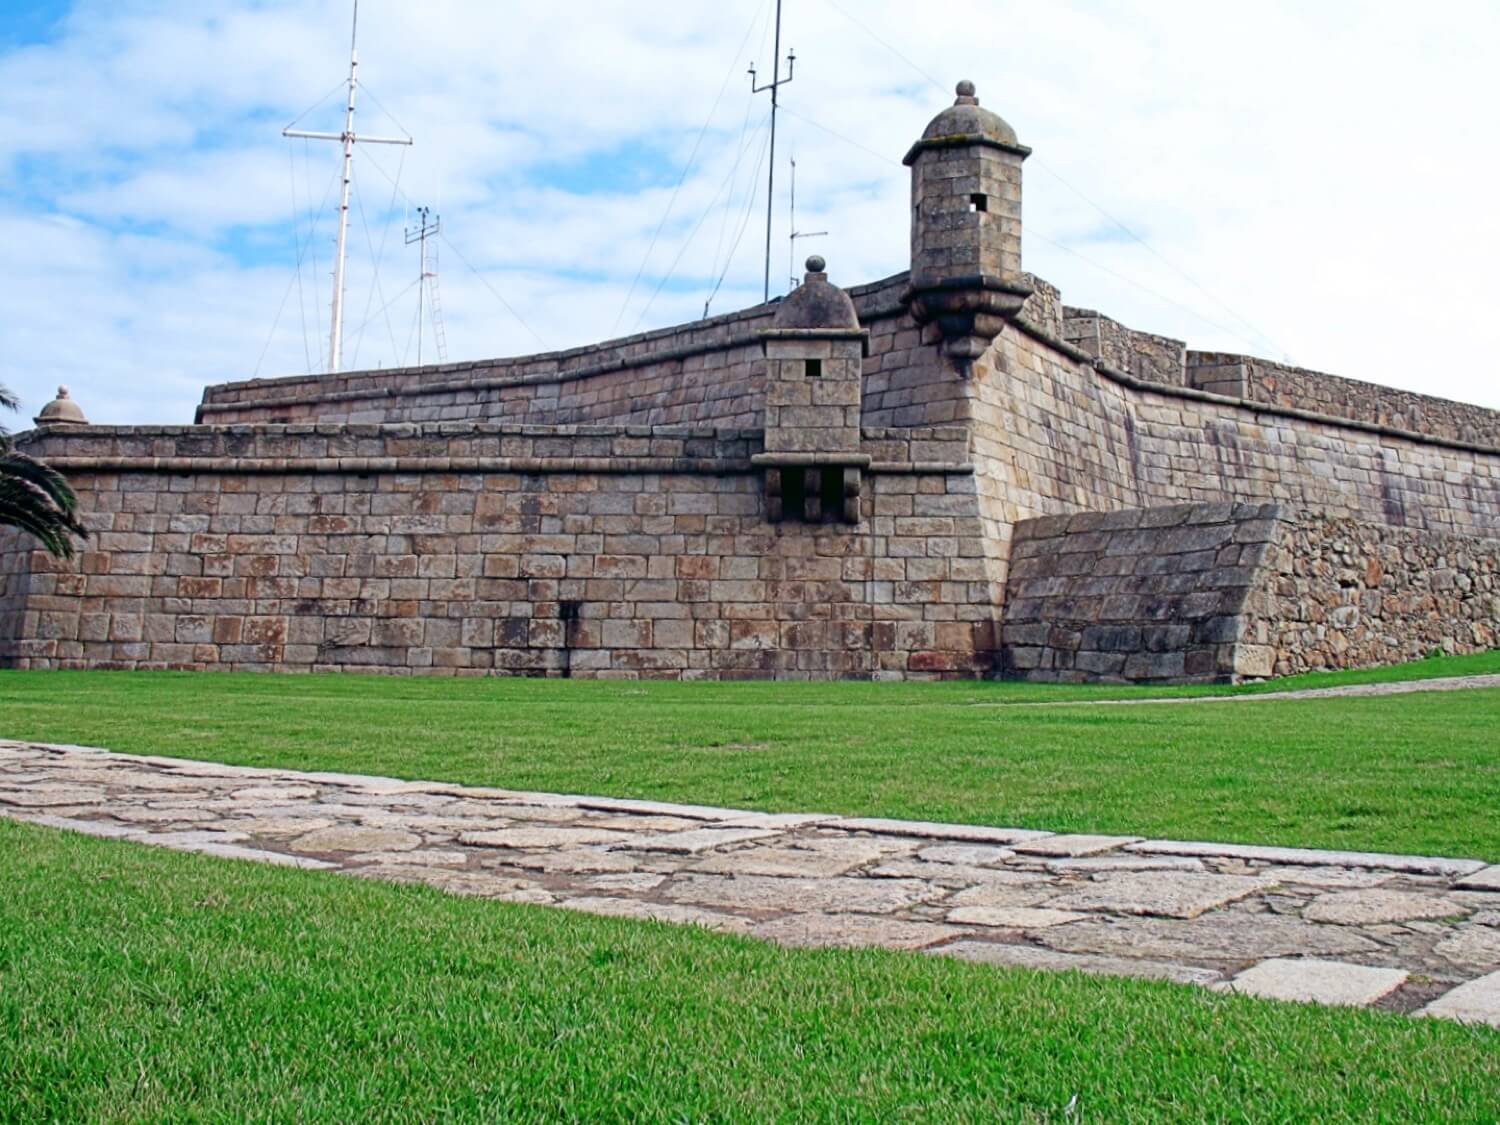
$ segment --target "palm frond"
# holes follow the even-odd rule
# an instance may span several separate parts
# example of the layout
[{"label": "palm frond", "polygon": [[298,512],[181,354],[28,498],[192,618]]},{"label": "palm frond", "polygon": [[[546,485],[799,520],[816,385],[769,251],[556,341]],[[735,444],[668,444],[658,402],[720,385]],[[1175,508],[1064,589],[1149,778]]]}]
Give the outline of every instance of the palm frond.
[{"label": "palm frond", "polygon": [[24,454],[10,451],[0,454],[0,525],[11,526],[33,535],[49,553],[62,558],[71,558],[74,552],[74,537],[87,539],[87,531],[78,520],[76,496],[63,476],[55,470]]}]

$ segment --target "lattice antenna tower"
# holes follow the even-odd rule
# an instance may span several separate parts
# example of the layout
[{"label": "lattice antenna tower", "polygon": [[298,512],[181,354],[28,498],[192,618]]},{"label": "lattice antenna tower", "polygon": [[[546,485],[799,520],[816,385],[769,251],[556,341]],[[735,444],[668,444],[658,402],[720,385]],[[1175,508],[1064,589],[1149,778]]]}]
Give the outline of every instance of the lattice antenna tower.
[{"label": "lattice antenna tower", "polygon": [[423,331],[424,303],[430,310],[434,340],[440,362],[446,362],[447,354],[445,330],[443,323],[438,282],[437,239],[441,232],[441,218],[432,214],[430,208],[424,206],[417,209],[418,223],[405,230],[405,245],[419,244],[420,271],[418,282],[417,345],[417,366],[421,365]]},{"label": "lattice antenna tower", "polygon": [[801,282],[795,273],[796,245],[799,240],[829,236],[829,231],[818,231],[802,232],[797,230],[796,221],[796,160],[793,156],[790,161],[789,250],[789,287],[794,288]]},{"label": "lattice antenna tower", "polygon": [[411,136],[399,138],[357,135],[354,128],[356,95],[358,87],[357,27],[358,23],[358,0],[354,0],[351,28],[351,45],[344,130],[340,133],[316,132],[286,128],[281,132],[284,137],[341,142],[342,148],[342,180],[334,266],[330,337],[328,355],[328,373],[336,373],[341,369],[345,264],[354,146],[359,143],[403,145],[413,145]]},{"label": "lattice antenna tower", "polygon": [[752,82],[752,94],[769,91],[771,96],[767,209],[765,243],[764,300],[769,300],[772,247],[772,225],[774,198],[774,171],[776,159],[775,147],[779,88],[793,80],[795,57],[795,50],[790,50],[786,60],[788,68],[784,79],[780,74],[780,47],[782,16],[782,0],[777,0],[775,18],[775,29],[773,53],[773,74],[772,81],[763,85],[757,85],[757,71],[752,61],[749,72]]}]

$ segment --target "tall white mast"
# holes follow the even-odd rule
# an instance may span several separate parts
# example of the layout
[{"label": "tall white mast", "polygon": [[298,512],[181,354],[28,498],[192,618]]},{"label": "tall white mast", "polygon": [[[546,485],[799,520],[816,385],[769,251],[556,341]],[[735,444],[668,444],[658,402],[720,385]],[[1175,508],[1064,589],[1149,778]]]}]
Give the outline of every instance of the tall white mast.
[{"label": "tall white mast", "polygon": [[284,129],[282,136],[290,137],[339,141],[343,145],[341,194],[333,282],[328,372],[336,373],[341,366],[345,258],[354,144],[361,143],[412,145],[412,139],[359,136],[354,131],[355,104],[357,85],[357,28],[358,0],[354,0],[345,126],[341,134]]}]

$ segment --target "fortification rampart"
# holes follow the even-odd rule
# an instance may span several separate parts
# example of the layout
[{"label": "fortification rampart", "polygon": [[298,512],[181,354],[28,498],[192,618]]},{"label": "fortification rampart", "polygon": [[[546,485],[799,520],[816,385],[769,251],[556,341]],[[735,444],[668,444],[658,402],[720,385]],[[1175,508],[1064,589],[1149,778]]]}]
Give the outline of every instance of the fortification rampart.
[{"label": "fortification rampart", "polygon": [[814,256],[803,283],[778,303],[586,348],[507,360],[230,384],[207,389],[195,427],[90,428],[75,403],[59,397],[22,445],[69,475],[93,536],[76,562],[55,562],[13,535],[0,538],[0,662],[35,667],[157,667],[702,677],[979,676],[996,671],[1047,679],[1215,680],[1387,660],[1494,644],[1500,621],[1495,584],[1500,525],[1500,414],[1249,358],[1204,352],[1062,303],[1058,290],[1021,269],[1021,169],[1029,151],[965,82],[905,157],[912,170],[912,271],[845,292]]},{"label": "fortification rampart", "polygon": [[1494,647],[1500,639],[1500,539],[1474,539],[1294,510],[1277,505],[1247,505],[1226,502],[1045,517],[1017,524],[1001,635],[1004,673],[1032,680],[1166,682],[1240,679],[1413,660],[1433,652],[1471,652]]},{"label": "fortification rampart", "polygon": [[1000,594],[988,578],[969,465],[935,460],[964,450],[962,431],[870,432],[862,516],[857,526],[766,521],[760,474],[749,464],[760,434],[590,429],[573,432],[507,427],[323,427],[101,429],[45,434],[29,446],[69,472],[93,535],[75,563],[62,563],[9,538],[0,557],[0,573],[25,585],[18,630],[0,641],[0,659],[17,666],[376,671],[439,674],[515,673],[612,677],[927,677],[990,674],[994,658],[993,607]]}]

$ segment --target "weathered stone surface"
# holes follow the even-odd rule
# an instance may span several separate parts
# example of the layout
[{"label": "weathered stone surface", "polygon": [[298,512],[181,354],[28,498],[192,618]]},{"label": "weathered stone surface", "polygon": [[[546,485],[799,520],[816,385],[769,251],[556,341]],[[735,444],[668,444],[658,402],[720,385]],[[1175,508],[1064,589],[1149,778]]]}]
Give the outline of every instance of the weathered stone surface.
[{"label": "weathered stone surface", "polygon": [[1051,905],[1060,910],[1108,911],[1114,913],[1163,916],[1188,919],[1267,889],[1274,884],[1254,877],[1183,872],[1123,872],[1102,876],[1098,881],[1052,900]]},{"label": "weathered stone surface", "polygon": [[1057,897],[1059,890],[1056,886],[1044,881],[1020,884],[987,881],[964,888],[946,901],[951,905],[961,907],[1004,908],[1020,908],[1033,907]]},{"label": "weathered stone surface", "polygon": [[1015,849],[1019,854],[1048,857],[1084,857],[1112,851],[1131,843],[1139,842],[1142,838],[1137,836],[1117,836],[1070,834],[1063,834],[1018,844]]},{"label": "weathered stone surface", "polygon": [[308,857],[289,855],[283,853],[231,844],[201,843],[187,849],[196,853],[220,858],[242,860],[314,870],[335,870],[339,865]]},{"label": "weathered stone surface", "polygon": [[245,833],[208,829],[204,830],[172,831],[154,833],[141,837],[141,841],[152,845],[184,850],[199,850],[205,846],[237,843],[249,838]]},{"label": "weathered stone surface", "polygon": [[1419,1014],[1457,1020],[1462,1022],[1485,1024],[1500,1028],[1500,971],[1458,986],[1426,1006]]},{"label": "weathered stone surface", "polygon": [[1367,889],[1326,894],[1313,901],[1302,913],[1308,921],[1352,925],[1365,925],[1379,923],[1442,918],[1468,913],[1465,909],[1440,897],[1380,889]]},{"label": "weathered stone surface", "polygon": [[570,848],[586,845],[620,843],[631,839],[625,832],[587,828],[559,827],[525,827],[486,831],[461,833],[457,840],[463,845],[515,849]]},{"label": "weathered stone surface", "polygon": [[1048,871],[1057,874],[1077,874],[1113,871],[1205,871],[1202,861],[1186,857],[1158,856],[1158,857],[1111,854],[1087,857],[1052,860],[1045,865]]},{"label": "weathered stone surface", "polygon": [[1336,851],[1268,846],[1241,845],[1200,842],[1152,840],[1126,846],[1128,851],[1145,854],[1160,854],[1217,858],[1232,858],[1270,863],[1319,867],[1361,867],[1416,874],[1465,876],[1487,866],[1479,860]]},{"label": "weathered stone surface", "polygon": [[1225,990],[1271,999],[1310,1002],[1330,1005],[1359,1006],[1371,1004],[1392,992],[1406,981],[1408,975],[1405,971],[1315,959],[1291,959],[1277,958],[1263,961],[1240,973],[1225,985]]},{"label": "weathered stone surface", "polygon": [[1014,855],[1014,850],[995,846],[979,845],[940,845],[921,849],[917,854],[918,858],[926,862],[980,867],[1002,863]]},{"label": "weathered stone surface", "polygon": [[947,915],[949,921],[956,924],[1025,929],[1041,929],[1073,922],[1089,916],[1084,914],[1043,908],[968,906],[950,910]]},{"label": "weathered stone surface", "polygon": [[667,880],[667,875],[647,872],[627,872],[625,873],[592,875],[583,879],[583,885],[594,890],[630,893],[644,893],[653,890]]},{"label": "weathered stone surface", "polygon": [[140,836],[144,830],[108,822],[57,816],[29,814],[24,817],[28,823],[67,830],[91,836],[106,838],[130,838]]},{"label": "weathered stone surface", "polygon": [[246,802],[285,802],[316,798],[318,794],[317,789],[311,786],[299,785],[263,785],[233,790],[230,795],[237,801]]},{"label": "weathered stone surface", "polygon": [[756,924],[750,933],[754,936],[789,946],[812,947],[848,947],[875,946],[898,949],[923,949],[964,933],[963,928],[928,922],[897,920],[873,915],[812,913],[789,915]]},{"label": "weathered stone surface", "polygon": [[1220,910],[1189,921],[1135,918],[1116,921],[1080,922],[1042,933],[1039,940],[1060,951],[1177,960],[1240,963],[1274,957],[1299,956],[1335,956],[1376,952],[1381,948],[1376,942],[1349,928],[1311,924],[1291,917]]},{"label": "weathered stone surface", "polygon": [[225,829],[242,832],[247,835],[272,838],[300,836],[310,832],[331,827],[336,823],[332,818],[284,816],[257,816],[253,817],[231,817],[217,821]]},{"label": "weathered stone surface", "polygon": [[581,896],[562,900],[559,905],[565,908],[608,916],[700,926],[722,932],[743,933],[748,931],[752,924],[750,920],[733,915],[681,905],[644,902],[632,899],[595,896]]},{"label": "weathered stone surface", "polygon": [[1394,873],[1375,871],[1363,868],[1348,868],[1332,866],[1316,867],[1285,865],[1265,868],[1260,874],[1281,883],[1326,888],[1362,889],[1375,887],[1389,882],[1395,877]]},{"label": "weathered stone surface", "polygon": [[783,847],[767,847],[738,850],[727,854],[714,855],[694,865],[692,871],[705,873],[800,877],[831,877],[844,874],[861,866],[875,857],[857,854],[850,855]]},{"label": "weathered stone surface", "polygon": [[846,878],[820,879],[794,879],[764,876],[731,877],[710,875],[686,875],[663,888],[663,894],[677,901],[738,909],[838,913],[846,912],[886,914],[936,899],[947,892],[916,880]]},{"label": "weathered stone surface", "polygon": [[415,865],[439,868],[462,868],[468,864],[469,854],[460,851],[435,848],[424,848],[413,851],[381,851],[361,853],[348,856],[345,862],[352,864],[374,864],[383,866],[404,865]]},{"label": "weathered stone surface", "polygon": [[1494,865],[1467,875],[1456,882],[1455,886],[1461,889],[1483,891],[1494,891],[1500,894],[1500,865]]},{"label": "weathered stone surface", "polygon": [[551,874],[572,875],[631,872],[639,867],[638,860],[632,856],[607,850],[602,847],[560,847],[562,848],[531,851],[504,849],[499,857],[482,862],[545,872]]},{"label": "weathered stone surface", "polygon": [[310,832],[291,841],[289,846],[297,851],[307,853],[409,851],[421,845],[421,837],[414,833],[396,830],[350,826],[336,826]]},{"label": "weathered stone surface", "polygon": [[1069,954],[1027,945],[971,941],[960,941],[931,950],[932,954],[956,957],[965,960],[1010,967],[1056,971],[1070,970],[1099,975],[1165,980],[1188,984],[1209,984],[1221,979],[1218,972],[1200,967],[1145,959]]},{"label": "weathered stone surface", "polygon": [[963,887],[981,883],[995,885],[1028,886],[1046,882],[1048,877],[1042,872],[1014,869],[978,867],[973,866],[930,862],[913,859],[896,859],[888,861],[870,869],[866,874],[882,878],[914,878],[926,880],[946,887]]},{"label": "weathered stone surface", "polygon": [[680,832],[641,836],[621,837],[621,846],[634,851],[655,852],[685,855],[695,855],[729,845],[770,838],[781,834],[778,830],[747,828],[720,828],[714,827]]},{"label": "weathered stone surface", "polygon": [[1487,970],[1500,968],[1500,931],[1492,927],[1468,926],[1461,929],[1434,945],[1435,952],[1452,962],[1467,967]]},{"label": "weathered stone surface", "polygon": [[37,808],[102,804],[107,798],[103,789],[65,785],[43,784],[31,786],[25,789],[0,789],[0,802],[16,806]]},{"label": "weathered stone surface", "polygon": [[833,822],[835,826],[850,831],[858,831],[917,838],[1006,845],[1042,838],[1052,833],[1031,830],[928,822],[904,821],[881,818],[851,818]]}]

